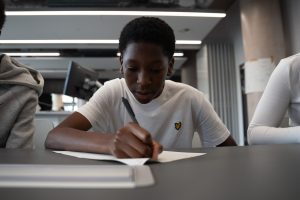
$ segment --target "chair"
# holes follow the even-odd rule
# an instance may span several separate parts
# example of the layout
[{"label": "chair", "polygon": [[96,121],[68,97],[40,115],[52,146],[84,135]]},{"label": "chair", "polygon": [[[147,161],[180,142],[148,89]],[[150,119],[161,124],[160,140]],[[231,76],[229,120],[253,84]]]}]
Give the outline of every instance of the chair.
[{"label": "chair", "polygon": [[35,119],[35,132],[33,140],[35,150],[36,149],[44,149],[44,143],[48,134],[48,132],[54,128],[53,122],[47,119]]}]

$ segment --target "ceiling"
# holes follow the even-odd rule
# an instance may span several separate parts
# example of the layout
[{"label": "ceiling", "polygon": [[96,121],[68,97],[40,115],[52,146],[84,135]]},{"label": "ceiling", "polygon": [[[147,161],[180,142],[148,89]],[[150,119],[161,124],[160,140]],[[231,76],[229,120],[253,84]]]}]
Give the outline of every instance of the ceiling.
[{"label": "ceiling", "polygon": [[4,0],[6,3],[8,9],[12,9],[37,8],[49,8],[54,7],[52,8],[63,7],[94,7],[92,8],[117,7],[128,8],[132,7],[155,8],[175,8],[196,9],[194,8],[202,9],[217,10],[226,11],[230,7],[234,0]]},{"label": "ceiling", "polygon": [[[45,40],[54,39],[58,40],[63,39],[118,39],[122,27],[131,20],[135,18],[134,16],[7,16],[7,20],[1,36],[1,40]],[[113,0],[15,0],[10,0],[5,2],[7,3],[7,10],[148,10],[187,11],[198,11],[213,12],[211,11],[225,12],[235,0],[123,0],[119,1]],[[117,44],[31,44],[0,44],[0,52],[42,52],[49,51],[60,52],[62,57],[58,58],[17,58],[27,64],[42,71],[47,78],[52,76],[49,72],[54,70],[61,69],[64,77],[67,67],[67,61],[77,59],[79,63],[85,66],[94,68],[99,71],[116,71],[119,67],[119,63],[116,62]],[[169,23],[173,29],[177,40],[202,40],[222,18],[177,17],[159,17]],[[197,51],[201,45],[176,45],[176,51]],[[179,58],[175,67],[179,69],[187,58]],[[41,65],[44,67],[37,67]]]}]

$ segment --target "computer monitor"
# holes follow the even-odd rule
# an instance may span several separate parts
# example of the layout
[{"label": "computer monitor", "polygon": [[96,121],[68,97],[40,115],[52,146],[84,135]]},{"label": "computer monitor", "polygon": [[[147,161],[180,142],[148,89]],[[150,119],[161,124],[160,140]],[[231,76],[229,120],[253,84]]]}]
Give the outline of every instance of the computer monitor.
[{"label": "computer monitor", "polygon": [[64,86],[64,94],[70,96],[80,98],[86,100],[88,100],[93,94],[101,85],[98,81],[98,73],[94,70],[83,67],[77,63],[73,61],[71,61],[69,65],[67,75]]}]

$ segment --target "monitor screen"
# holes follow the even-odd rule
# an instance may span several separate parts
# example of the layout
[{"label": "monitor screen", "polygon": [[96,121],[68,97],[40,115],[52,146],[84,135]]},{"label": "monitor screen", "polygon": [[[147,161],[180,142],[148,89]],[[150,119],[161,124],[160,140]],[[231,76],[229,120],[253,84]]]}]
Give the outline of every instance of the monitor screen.
[{"label": "monitor screen", "polygon": [[90,82],[97,81],[98,79],[98,73],[94,70],[83,67],[77,63],[72,61],[71,60],[68,70],[67,75],[64,86],[64,94],[70,96],[88,100],[98,88],[89,84]]}]

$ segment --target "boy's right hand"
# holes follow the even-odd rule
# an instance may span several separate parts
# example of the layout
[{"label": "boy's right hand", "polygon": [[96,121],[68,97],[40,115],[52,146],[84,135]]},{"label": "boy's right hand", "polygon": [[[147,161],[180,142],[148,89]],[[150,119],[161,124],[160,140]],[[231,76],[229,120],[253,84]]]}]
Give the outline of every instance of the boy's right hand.
[{"label": "boy's right hand", "polygon": [[160,153],[161,145],[159,145],[156,141],[156,145],[152,144],[154,143],[151,137],[150,133],[141,127],[136,123],[128,123],[127,125],[118,130],[114,137],[113,138],[110,145],[110,153],[115,156],[119,158],[138,158],[147,157],[151,158],[153,156],[157,157],[158,153],[156,152]]},{"label": "boy's right hand", "polygon": [[162,154],[163,148],[163,146],[156,141],[153,140],[153,153],[151,159],[156,161],[158,160],[158,156],[161,152]]}]

